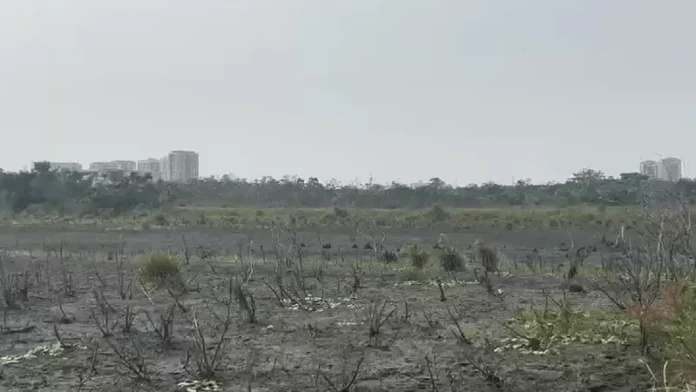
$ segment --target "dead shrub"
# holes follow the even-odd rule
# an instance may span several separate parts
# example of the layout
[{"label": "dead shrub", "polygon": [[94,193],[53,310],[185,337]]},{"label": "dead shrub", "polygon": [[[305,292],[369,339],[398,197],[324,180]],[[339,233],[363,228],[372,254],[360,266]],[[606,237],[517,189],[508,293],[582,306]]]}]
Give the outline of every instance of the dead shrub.
[{"label": "dead shrub", "polygon": [[120,344],[108,337],[104,337],[103,340],[110,348],[116,356],[118,364],[127,370],[127,374],[135,381],[141,381],[149,384],[152,382],[150,364],[142,350],[142,346],[137,343],[132,339],[130,339],[130,345]]},{"label": "dead shrub", "polygon": [[[403,326],[407,324],[410,314],[408,302],[404,301],[403,315],[399,318],[398,307],[393,301],[387,300],[379,300],[373,299],[368,307],[364,310],[363,320],[368,326],[368,346],[373,347],[388,347],[396,341]],[[394,320],[396,326],[392,328],[393,334],[389,340],[382,340],[384,334],[383,327],[390,320]]]},{"label": "dead shrub", "polygon": [[460,252],[454,247],[450,246],[445,248],[440,252],[439,257],[440,264],[443,269],[447,272],[453,272],[462,270],[464,266],[464,259]]},{"label": "dead shrub", "polygon": [[644,329],[646,333],[658,331],[662,321],[666,315],[663,309],[659,307],[656,303],[651,305],[643,304],[637,301],[635,301],[628,305],[627,311],[631,316],[638,320],[641,326],[641,329]]},{"label": "dead shrub", "polygon": [[122,242],[119,248],[116,253],[117,284],[120,297],[124,300],[132,298],[132,288],[133,280],[132,276],[128,283],[126,283],[126,270],[124,253],[125,244]]},{"label": "dead shrub", "polygon": [[171,304],[165,312],[159,314],[159,322],[155,322],[149,312],[145,312],[145,315],[151,326],[159,338],[162,345],[166,347],[170,345],[174,334],[174,325],[176,304]]},{"label": "dead shrub", "polygon": [[475,277],[477,281],[486,291],[490,295],[499,299],[503,299],[503,293],[500,289],[496,289],[493,284],[490,278],[488,270],[484,269],[482,275],[479,275],[477,267],[474,271]]},{"label": "dead shrub", "polygon": [[22,301],[26,302],[28,299],[29,283],[28,279],[29,277],[28,273],[17,273],[7,274],[4,267],[3,255],[0,255],[0,284],[2,291],[5,304],[8,309],[14,309],[18,307],[17,301]]},{"label": "dead shrub", "polygon": [[[397,308],[391,301],[386,300],[382,301],[378,300],[372,300],[369,306],[365,311],[364,318],[365,323],[368,324],[368,335],[369,337],[368,346],[378,346],[380,341],[380,337],[383,325],[392,317]],[[387,305],[391,305],[389,311],[387,311]]]},{"label": "dead shrub", "polygon": [[665,263],[660,251],[653,248],[643,248],[631,249],[627,248],[615,253],[608,259],[603,259],[603,277],[594,281],[594,288],[601,292],[620,309],[635,317],[639,323],[641,340],[641,351],[646,354],[648,349],[648,340],[655,328],[654,323],[658,323],[662,316],[658,303],[662,291],[665,274]]},{"label": "dead shrub", "polygon": [[399,258],[399,256],[397,252],[384,249],[379,255],[379,260],[387,264],[398,262]]},{"label": "dead shrub", "polygon": [[248,280],[251,275],[247,273],[246,277],[243,276],[241,280],[239,276],[236,277],[236,281],[234,287],[234,295],[238,302],[240,310],[246,317],[247,321],[252,324],[256,323],[257,320],[256,315],[256,310],[257,310],[255,298],[252,292],[247,288]]},{"label": "dead shrub", "polygon": [[67,297],[75,297],[75,292],[73,288],[73,278],[72,274],[69,270],[65,264],[65,259],[63,255],[63,243],[61,240],[58,253],[61,272],[62,283],[62,290]]},{"label": "dead shrub", "polygon": [[483,267],[487,272],[492,273],[497,272],[499,268],[499,258],[497,253],[494,249],[482,242],[477,241],[475,244],[476,250],[477,258],[479,258]]},{"label": "dead shrub", "polygon": [[397,280],[400,282],[418,282],[425,281],[427,277],[422,270],[414,267],[407,268],[401,269],[397,272]]},{"label": "dead shrub", "polygon": [[211,314],[215,320],[215,330],[219,331],[217,343],[206,339],[204,329],[197,317],[195,308],[193,308],[191,318],[194,329],[194,331],[184,363],[184,369],[188,370],[191,363],[194,365],[194,372],[189,372],[204,379],[209,379],[213,377],[224,360],[225,347],[229,341],[228,333],[234,321],[233,312],[233,307],[235,296],[235,281],[231,276],[226,283],[226,297],[223,299],[215,299],[218,303],[224,305],[225,311],[224,317],[219,316],[215,311],[211,311]]},{"label": "dead shrub", "polygon": [[686,309],[686,299],[687,287],[685,284],[678,282],[665,282],[662,288],[661,300],[663,305],[663,312],[670,317],[681,317],[684,313]]},{"label": "dead shrub", "polygon": [[127,333],[131,332],[132,326],[135,319],[135,316],[132,310],[132,309],[131,305],[126,305],[126,307],[124,311],[124,318],[122,326],[122,332]]},{"label": "dead shrub", "polygon": [[348,359],[347,352],[344,351],[340,378],[333,379],[329,375],[321,370],[321,366],[318,367],[317,372],[320,374],[327,384],[326,390],[333,392],[347,392],[353,390],[354,385],[356,382],[361,369],[361,367],[365,359],[364,355],[361,356],[357,362],[354,369],[351,371],[348,370]]},{"label": "dead shrub", "polygon": [[351,289],[352,294],[356,293],[361,286],[362,279],[364,278],[365,274],[360,265],[358,259],[350,264],[352,280]]},{"label": "dead shrub", "polygon": [[94,299],[97,306],[98,312],[93,309],[90,310],[90,317],[93,323],[105,338],[112,336],[118,324],[118,319],[113,320],[110,315],[116,313],[115,309],[107,301],[103,292],[100,292],[95,289],[93,292]]}]

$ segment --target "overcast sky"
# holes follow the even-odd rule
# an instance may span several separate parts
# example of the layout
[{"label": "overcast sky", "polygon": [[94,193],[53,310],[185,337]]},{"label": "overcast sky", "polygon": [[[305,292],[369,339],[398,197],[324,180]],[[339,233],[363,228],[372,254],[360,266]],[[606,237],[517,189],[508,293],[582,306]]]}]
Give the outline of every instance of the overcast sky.
[{"label": "overcast sky", "polygon": [[696,177],[696,166],[689,172],[689,162],[696,162],[696,2],[687,0],[538,1],[442,0],[169,0],[1,0],[0,27],[0,167],[15,171],[37,160],[77,161],[87,166],[91,161],[161,157],[174,148],[199,151],[201,175],[232,173],[241,177],[296,175],[348,181],[373,177],[380,182],[425,180],[437,176],[448,182],[463,184],[529,178],[536,182],[564,179],[585,166],[614,175],[638,169],[639,159],[673,156],[684,158],[686,173]]}]

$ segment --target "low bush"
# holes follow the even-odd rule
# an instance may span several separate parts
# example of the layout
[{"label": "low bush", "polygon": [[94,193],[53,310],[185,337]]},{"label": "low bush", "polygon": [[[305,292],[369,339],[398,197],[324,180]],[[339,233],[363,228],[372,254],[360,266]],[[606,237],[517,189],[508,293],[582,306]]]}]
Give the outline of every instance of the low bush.
[{"label": "low bush", "polygon": [[401,269],[397,271],[397,280],[400,282],[421,282],[427,280],[427,276],[425,274],[421,269],[412,267],[406,267],[408,268]]},{"label": "low bush", "polygon": [[476,256],[481,262],[483,267],[487,272],[492,273],[497,272],[499,268],[499,258],[497,252],[492,248],[486,244],[477,240],[474,244],[476,251]]},{"label": "low bush", "polygon": [[503,339],[501,349],[514,349],[529,353],[535,352],[539,353],[555,350],[560,346],[576,343],[595,345],[604,345],[609,344],[626,345],[638,335],[638,326],[626,314],[612,310],[603,309],[577,310],[564,306],[551,309],[533,309],[519,311],[513,321],[512,326],[505,326],[513,333],[512,337]]},{"label": "low bush", "polygon": [[450,246],[445,248],[440,252],[439,257],[440,264],[443,269],[448,272],[453,272],[458,271],[463,269],[464,265],[464,258],[461,254],[455,247]]},{"label": "low bush", "polygon": [[437,204],[435,204],[428,210],[428,215],[432,221],[437,222],[443,222],[447,220],[451,217],[450,213],[445,210],[444,208]]},{"label": "low bush", "polygon": [[156,288],[167,288],[181,290],[185,287],[181,273],[180,264],[175,258],[168,254],[162,253],[154,253],[139,258],[138,263],[139,267],[138,272],[139,277],[145,283],[153,284]]},{"label": "low bush", "polygon": [[664,356],[663,361],[670,361],[666,376],[671,382],[681,384],[691,384],[696,378],[696,341],[696,286],[692,283],[670,282],[665,283],[661,291],[660,301],[652,306],[648,311],[644,311],[640,314],[642,323],[654,328],[650,331],[654,342],[664,347],[661,351]]},{"label": "low bush", "polygon": [[165,226],[169,223],[166,217],[163,213],[156,213],[153,217],[153,223],[158,226]]},{"label": "low bush", "polygon": [[429,254],[422,249],[418,243],[412,243],[401,250],[402,254],[410,260],[412,267],[420,269],[424,267],[427,263],[429,259]]},{"label": "low bush", "polygon": [[379,256],[380,261],[381,261],[388,264],[398,262],[399,258],[399,256],[397,252],[389,250],[384,250]]}]

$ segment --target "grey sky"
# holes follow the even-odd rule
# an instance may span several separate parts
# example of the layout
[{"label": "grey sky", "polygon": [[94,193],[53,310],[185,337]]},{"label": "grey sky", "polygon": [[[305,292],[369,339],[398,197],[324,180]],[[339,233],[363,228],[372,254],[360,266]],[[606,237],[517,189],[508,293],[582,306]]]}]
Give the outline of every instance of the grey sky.
[{"label": "grey sky", "polygon": [[610,174],[637,170],[639,159],[671,154],[696,163],[696,23],[696,2],[685,0],[540,1],[440,0],[208,0],[204,1],[124,0],[4,0],[0,16],[0,168],[16,170],[35,160],[89,161],[159,157],[173,149],[194,149],[200,153],[201,175],[232,173],[244,177],[291,174],[348,181],[373,175],[380,183],[397,179],[407,182],[438,176],[449,182],[504,182],[529,177],[536,181],[562,180],[581,167],[599,168]]}]

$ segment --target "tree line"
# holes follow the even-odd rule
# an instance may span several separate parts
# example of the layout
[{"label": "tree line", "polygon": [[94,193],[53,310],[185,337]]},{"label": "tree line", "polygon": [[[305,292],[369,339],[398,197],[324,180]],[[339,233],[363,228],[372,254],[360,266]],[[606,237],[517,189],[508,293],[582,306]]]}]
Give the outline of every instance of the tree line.
[{"label": "tree line", "polygon": [[210,177],[183,184],[154,181],[150,175],[116,172],[100,174],[58,170],[52,170],[47,162],[37,162],[30,171],[10,172],[0,171],[0,211],[13,212],[75,214],[121,214],[133,211],[180,205],[282,207],[333,207],[398,208],[424,208],[434,206],[479,208],[483,207],[528,206],[566,207],[580,205],[610,206],[615,205],[637,205],[667,194],[671,197],[677,194],[690,204],[696,202],[696,181],[687,179],[674,183],[651,180],[637,173],[624,173],[617,177],[607,176],[600,171],[589,169],[580,170],[563,183],[532,184],[530,180],[521,180],[509,185],[490,182],[478,185],[452,186],[436,177],[417,185],[408,185],[394,182],[388,185],[372,183],[354,184],[341,184],[336,181],[322,183],[316,178],[284,177],[280,179],[269,177],[253,180]]}]

